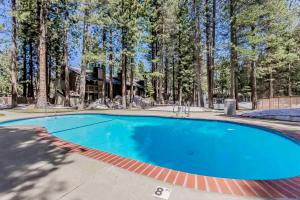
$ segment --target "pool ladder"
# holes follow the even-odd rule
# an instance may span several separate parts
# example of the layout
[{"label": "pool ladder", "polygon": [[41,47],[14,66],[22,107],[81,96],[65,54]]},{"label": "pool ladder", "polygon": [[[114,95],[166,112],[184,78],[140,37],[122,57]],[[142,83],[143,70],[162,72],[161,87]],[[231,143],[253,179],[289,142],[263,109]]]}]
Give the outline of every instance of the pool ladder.
[{"label": "pool ladder", "polygon": [[[183,106],[178,103],[180,102],[176,102],[173,107],[173,112],[176,113],[176,117],[189,117],[190,115],[190,103],[188,102],[184,103],[184,105]],[[184,113],[186,116],[180,114]]]}]

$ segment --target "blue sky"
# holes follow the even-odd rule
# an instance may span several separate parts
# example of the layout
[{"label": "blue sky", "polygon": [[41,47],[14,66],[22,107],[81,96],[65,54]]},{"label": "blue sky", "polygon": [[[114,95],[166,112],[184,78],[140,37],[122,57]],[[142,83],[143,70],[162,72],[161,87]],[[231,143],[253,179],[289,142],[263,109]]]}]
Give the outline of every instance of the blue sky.
[{"label": "blue sky", "polygon": [[11,27],[10,14],[10,8],[8,3],[6,2],[8,1],[3,1],[3,3],[0,3],[0,23],[3,24],[4,24],[4,30],[1,30],[0,33],[0,49],[2,49],[6,47],[10,44],[10,31]]}]

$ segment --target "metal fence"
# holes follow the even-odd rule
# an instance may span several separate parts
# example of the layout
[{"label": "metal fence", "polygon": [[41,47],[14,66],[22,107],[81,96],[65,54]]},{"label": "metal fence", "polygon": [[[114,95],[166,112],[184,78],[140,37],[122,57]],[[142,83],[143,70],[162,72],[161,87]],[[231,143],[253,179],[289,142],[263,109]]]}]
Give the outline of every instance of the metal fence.
[{"label": "metal fence", "polygon": [[300,107],[300,96],[290,96],[288,97],[282,97],[266,98],[260,99],[258,100],[258,104],[257,108],[260,109],[274,109],[289,108],[293,108]]}]

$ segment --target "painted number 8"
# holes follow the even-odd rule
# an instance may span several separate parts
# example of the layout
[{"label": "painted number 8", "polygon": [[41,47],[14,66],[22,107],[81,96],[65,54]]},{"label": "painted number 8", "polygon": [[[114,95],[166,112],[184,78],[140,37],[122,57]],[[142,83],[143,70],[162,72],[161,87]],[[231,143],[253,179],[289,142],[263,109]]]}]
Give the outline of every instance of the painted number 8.
[{"label": "painted number 8", "polygon": [[156,191],[155,192],[155,193],[157,196],[161,196],[163,191],[164,191],[164,189],[159,187],[158,187]]}]

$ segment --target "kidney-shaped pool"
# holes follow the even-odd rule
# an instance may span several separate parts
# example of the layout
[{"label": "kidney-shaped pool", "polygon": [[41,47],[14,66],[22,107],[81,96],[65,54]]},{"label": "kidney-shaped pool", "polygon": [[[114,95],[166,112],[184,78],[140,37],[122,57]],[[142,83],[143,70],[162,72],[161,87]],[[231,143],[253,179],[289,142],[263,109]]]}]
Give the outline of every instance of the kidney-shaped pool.
[{"label": "kidney-shaped pool", "polygon": [[300,175],[300,146],[299,142],[289,138],[278,132],[268,129],[228,122],[207,120],[196,120],[156,117],[134,116],[125,116],[94,114],[78,114],[74,115],[69,115],[18,120],[5,122],[0,123],[0,126],[23,125],[39,125],[47,128],[49,133],[64,140],[84,146],[108,152],[125,157],[171,169],[202,175],[227,178],[231,178],[251,180],[265,180],[287,178]]}]

